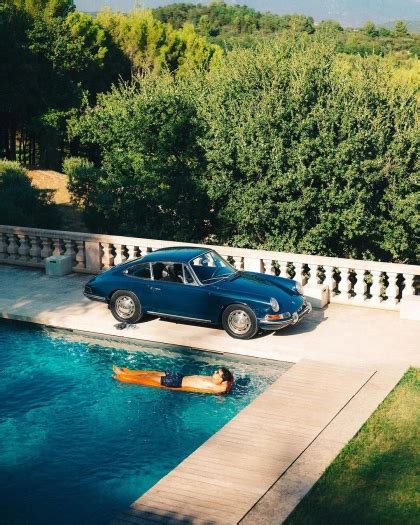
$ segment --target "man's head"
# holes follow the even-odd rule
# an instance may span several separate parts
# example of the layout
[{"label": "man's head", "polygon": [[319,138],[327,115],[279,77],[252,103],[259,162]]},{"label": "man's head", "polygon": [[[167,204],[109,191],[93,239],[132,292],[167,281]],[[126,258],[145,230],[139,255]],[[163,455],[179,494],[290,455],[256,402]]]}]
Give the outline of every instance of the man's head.
[{"label": "man's head", "polygon": [[226,381],[227,382],[231,382],[233,377],[231,372],[226,368],[224,367],[219,367],[213,374],[213,380],[218,384],[220,384]]}]

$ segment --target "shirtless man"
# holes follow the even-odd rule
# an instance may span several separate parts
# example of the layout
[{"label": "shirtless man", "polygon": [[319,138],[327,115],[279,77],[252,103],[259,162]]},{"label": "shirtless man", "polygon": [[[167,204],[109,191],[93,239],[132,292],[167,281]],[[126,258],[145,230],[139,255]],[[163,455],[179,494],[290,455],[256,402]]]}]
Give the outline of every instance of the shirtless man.
[{"label": "shirtless man", "polygon": [[114,365],[113,370],[115,376],[122,374],[128,374],[138,376],[154,382],[158,385],[174,388],[179,388],[184,387],[195,388],[213,392],[219,394],[227,393],[231,387],[233,376],[229,370],[223,367],[218,368],[211,376],[196,375],[188,376],[184,376],[178,373],[154,371],[139,371],[122,369]]}]

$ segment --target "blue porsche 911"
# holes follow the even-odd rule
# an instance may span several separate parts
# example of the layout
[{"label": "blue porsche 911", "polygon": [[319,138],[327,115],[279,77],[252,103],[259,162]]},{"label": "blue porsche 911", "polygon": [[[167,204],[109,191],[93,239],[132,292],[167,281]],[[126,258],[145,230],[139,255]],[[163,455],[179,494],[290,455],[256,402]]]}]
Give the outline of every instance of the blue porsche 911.
[{"label": "blue porsche 911", "polygon": [[92,278],[85,286],[84,295],[90,299],[107,302],[115,319],[122,322],[136,323],[146,314],[162,317],[213,324],[221,324],[230,336],[240,339],[250,339],[260,330],[279,330],[291,324],[295,324],[311,311],[311,305],[304,298],[300,284],[293,280],[272,275],[246,271],[238,271],[213,250],[193,247],[162,248],[137,259],[128,261]]}]

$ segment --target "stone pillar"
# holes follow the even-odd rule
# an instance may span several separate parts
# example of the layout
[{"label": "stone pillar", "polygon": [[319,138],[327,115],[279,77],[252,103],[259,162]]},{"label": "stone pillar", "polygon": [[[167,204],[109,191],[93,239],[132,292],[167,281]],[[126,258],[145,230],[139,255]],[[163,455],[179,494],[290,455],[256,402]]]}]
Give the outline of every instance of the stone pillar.
[{"label": "stone pillar", "polygon": [[64,254],[64,250],[62,240],[58,238],[54,238],[53,240],[52,238],[53,246],[53,255],[56,256],[60,256]]},{"label": "stone pillar", "polygon": [[393,272],[387,272],[388,282],[388,286],[386,290],[386,294],[387,298],[386,303],[392,306],[396,305],[398,302],[399,288],[397,284],[398,276],[398,274]]},{"label": "stone pillar", "polygon": [[339,268],[341,280],[339,284],[340,294],[340,300],[345,300],[343,301],[349,300],[349,292],[351,291],[352,285],[349,279],[349,268],[345,267],[341,267]]},{"label": "stone pillar", "polygon": [[9,237],[9,244],[7,248],[8,256],[8,262],[13,262],[17,261],[18,257],[18,251],[17,236],[14,234],[10,234]]},{"label": "stone pillar", "polygon": [[103,249],[103,254],[102,263],[104,268],[107,269],[113,266],[114,266],[114,262],[115,256],[114,258],[113,251],[114,245],[111,243],[102,243]]},{"label": "stone pillar", "polygon": [[289,280],[290,276],[288,272],[288,262],[286,261],[277,261],[279,266],[280,274],[281,277],[288,278]]},{"label": "stone pillar", "polygon": [[404,287],[402,291],[402,298],[403,298],[414,295],[415,294],[414,285],[414,278],[415,276],[411,274],[404,273],[403,275],[404,281]]},{"label": "stone pillar", "polygon": [[114,244],[115,252],[116,254],[113,260],[113,264],[116,265],[121,264],[124,260],[125,259],[124,254],[124,246],[120,244]]},{"label": "stone pillar", "polygon": [[381,272],[379,271],[370,271],[370,273],[372,277],[372,284],[370,288],[370,293],[371,297],[369,301],[370,304],[379,305],[382,301],[383,300],[381,296],[381,285],[380,281],[381,277]]},{"label": "stone pillar", "polygon": [[74,244],[72,240],[68,239],[64,239],[64,243],[65,249],[64,255],[69,256],[71,257],[72,261],[72,267],[76,266],[75,265],[75,255]]},{"label": "stone pillar", "polygon": [[335,267],[323,265],[324,270],[325,278],[324,277],[323,285],[327,286],[329,290],[329,300],[336,295],[337,289],[337,283],[334,276],[334,268]]},{"label": "stone pillar", "polygon": [[99,273],[102,268],[102,249],[101,245],[99,241],[85,241],[85,251],[86,269],[94,273]]},{"label": "stone pillar", "polygon": [[308,280],[307,285],[309,287],[315,287],[319,284],[318,281],[318,265],[316,264],[309,264],[310,276]]},{"label": "stone pillar", "polygon": [[42,246],[41,253],[41,257],[43,260],[52,255],[51,242],[51,238],[40,236]]},{"label": "stone pillar", "polygon": [[41,260],[41,242],[39,237],[34,235],[30,235],[29,237],[31,246],[29,251],[30,259],[33,263],[39,263]]},{"label": "stone pillar", "polygon": [[85,256],[84,241],[76,241],[76,249],[77,251],[75,257],[76,264],[75,267],[77,269],[83,269],[86,267],[85,262]]},{"label": "stone pillar", "polygon": [[304,274],[305,264],[303,263],[297,263],[293,262],[293,263],[295,270],[295,276],[292,278],[301,284],[303,287],[305,279]]},{"label": "stone pillar", "polygon": [[3,261],[7,260],[8,256],[8,250],[7,252],[8,246],[8,238],[7,234],[3,233],[0,233],[0,260]]},{"label": "stone pillar", "polygon": [[365,281],[365,270],[359,269],[358,270],[354,270],[356,275],[356,282],[353,289],[355,294],[354,301],[358,303],[362,303],[366,300],[367,284]]}]

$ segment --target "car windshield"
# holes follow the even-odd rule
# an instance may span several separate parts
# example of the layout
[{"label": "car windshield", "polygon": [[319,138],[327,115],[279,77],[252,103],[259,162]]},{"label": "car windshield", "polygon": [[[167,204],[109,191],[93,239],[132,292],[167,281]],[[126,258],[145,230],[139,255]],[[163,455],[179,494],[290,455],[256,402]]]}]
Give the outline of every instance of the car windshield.
[{"label": "car windshield", "polygon": [[238,272],[235,269],[217,253],[213,251],[209,251],[209,252],[202,254],[191,261],[191,266],[195,273],[199,281],[203,284],[208,284],[228,277]]}]

